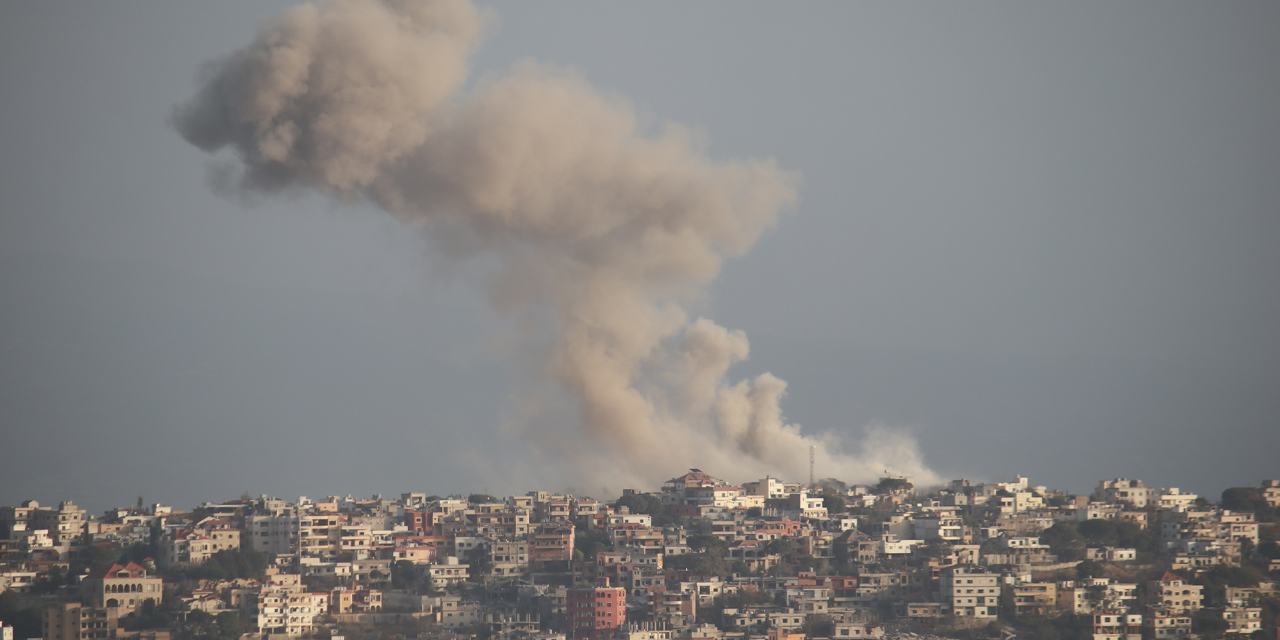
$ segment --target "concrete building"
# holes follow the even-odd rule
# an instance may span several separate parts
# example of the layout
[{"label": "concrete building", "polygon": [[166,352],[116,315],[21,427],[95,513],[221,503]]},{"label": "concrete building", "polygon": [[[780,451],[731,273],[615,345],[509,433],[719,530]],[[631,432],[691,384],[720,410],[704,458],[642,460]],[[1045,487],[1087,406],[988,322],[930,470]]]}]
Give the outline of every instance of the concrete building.
[{"label": "concrete building", "polygon": [[118,610],[112,608],[83,606],[79,603],[61,603],[44,608],[42,622],[43,640],[108,640],[116,638],[118,623]]},{"label": "concrete building", "polygon": [[1190,613],[1203,607],[1203,586],[1187,583],[1183,578],[1167,571],[1157,580],[1148,582],[1148,601],[1153,604],[1167,608],[1171,611],[1180,613],[1185,612]]},{"label": "concrete building", "polygon": [[246,516],[242,541],[243,546],[270,555],[289,555],[297,552],[299,539],[299,519],[297,515],[286,511],[278,514]]},{"label": "concrete building", "polygon": [[1100,482],[1093,495],[1094,500],[1111,504],[1122,503],[1127,503],[1138,509],[1144,509],[1152,497],[1152,489],[1146,487],[1141,480],[1133,480],[1122,478],[1111,480],[1105,480]]},{"label": "concrete building", "polygon": [[82,600],[92,607],[116,608],[120,617],[133,612],[147,599],[151,599],[158,605],[163,601],[163,582],[161,578],[148,576],[147,569],[131,561],[128,565],[112,564],[87,574],[81,583]]},{"label": "concrete building", "polygon": [[626,622],[626,590],[621,587],[611,587],[608,578],[598,578],[594,587],[568,589],[566,603],[570,637],[576,640],[598,640],[609,637]]},{"label": "concrete building", "polygon": [[988,571],[983,567],[972,565],[959,565],[943,569],[940,578],[940,591],[943,614],[959,617],[986,618],[996,618],[998,610],[1000,594],[999,575]]}]

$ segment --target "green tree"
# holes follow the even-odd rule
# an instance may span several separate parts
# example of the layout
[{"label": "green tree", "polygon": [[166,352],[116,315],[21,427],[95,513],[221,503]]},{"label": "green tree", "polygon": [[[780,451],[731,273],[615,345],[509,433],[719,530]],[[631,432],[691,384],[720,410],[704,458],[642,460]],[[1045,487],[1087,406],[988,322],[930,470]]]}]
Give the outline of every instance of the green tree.
[{"label": "green tree", "polygon": [[631,513],[636,514],[657,515],[663,513],[664,507],[660,497],[652,494],[647,494],[633,493],[621,497],[615,502],[615,506],[626,506]]},{"label": "green tree", "polygon": [[1076,565],[1077,576],[1082,579],[1103,576],[1105,572],[1105,568],[1098,562],[1091,560],[1085,560]]},{"label": "green tree", "polygon": [[1217,565],[1204,572],[1191,582],[1205,586],[1208,591],[1218,592],[1225,587],[1256,587],[1260,581],[1260,575],[1257,570],[1252,567]]},{"label": "green tree", "polygon": [[168,615],[158,607],[155,600],[147,597],[141,604],[137,610],[120,619],[120,625],[129,630],[136,630],[166,628],[170,626],[170,620]]},{"label": "green tree", "polygon": [[81,549],[77,555],[77,559],[91,570],[95,570],[113,563],[117,561],[119,555],[113,547],[100,545],[88,545]]},{"label": "green tree", "polygon": [[492,573],[494,567],[488,547],[484,545],[479,545],[467,552],[466,557],[469,566],[470,576],[474,581],[482,581]]},{"label": "green tree", "polygon": [[1212,637],[1221,637],[1229,626],[1228,622],[1211,611],[1205,609],[1201,609],[1192,614],[1192,632]]},{"label": "green tree", "polygon": [[911,483],[902,478],[883,478],[877,485],[877,493],[889,493],[901,489],[910,490],[914,487]]},{"label": "green tree", "polygon": [[835,622],[829,615],[823,614],[813,614],[806,617],[801,629],[807,638],[814,638],[816,637],[829,638],[833,635],[835,628]]},{"label": "green tree", "polygon": [[14,627],[14,638],[40,638],[43,632],[42,627],[42,608],[37,606],[22,608],[21,603],[21,598],[17,592],[9,590],[0,593],[0,619],[6,624]]},{"label": "green tree", "polygon": [[477,493],[468,495],[468,502],[472,504],[476,504],[495,503],[500,502],[497,498],[488,494]]},{"label": "green tree", "polygon": [[840,496],[832,494],[823,494],[823,503],[829,514],[832,515],[842,514],[846,512],[848,508],[845,499]]},{"label": "green tree", "polygon": [[770,554],[774,554],[782,556],[790,556],[794,550],[794,546],[790,539],[784,537],[780,537],[770,541],[766,546],[766,551]]},{"label": "green tree", "polygon": [[585,559],[593,561],[597,558],[598,553],[612,549],[612,541],[606,532],[599,530],[582,530],[576,533],[575,532],[574,543],[575,550],[580,551]]},{"label": "green tree", "polygon": [[925,542],[920,551],[927,557],[940,558],[946,557],[951,553],[952,545],[947,541],[940,537],[935,537]]},{"label": "green tree", "polygon": [[1081,546],[1081,536],[1074,526],[1068,523],[1059,522],[1041,532],[1040,536],[1042,543],[1048,545],[1052,553],[1065,560],[1077,549]]},{"label": "green tree", "polygon": [[710,552],[718,553],[726,547],[727,543],[723,540],[715,536],[708,534],[695,534],[687,537],[686,542],[687,546],[692,550],[703,550]]},{"label": "green tree", "polygon": [[391,584],[393,589],[408,592],[415,592],[417,588],[419,577],[419,573],[415,565],[411,561],[405,560],[401,560],[395,562],[391,567]]}]

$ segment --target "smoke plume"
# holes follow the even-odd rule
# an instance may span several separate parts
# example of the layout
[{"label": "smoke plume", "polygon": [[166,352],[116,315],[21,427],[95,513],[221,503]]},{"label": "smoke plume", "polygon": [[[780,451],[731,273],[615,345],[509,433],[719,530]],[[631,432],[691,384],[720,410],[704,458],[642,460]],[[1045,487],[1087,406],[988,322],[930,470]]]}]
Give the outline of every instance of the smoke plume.
[{"label": "smoke plume", "polygon": [[[464,92],[468,60],[487,19],[465,0],[339,0],[293,8],[263,28],[252,45],[210,65],[195,97],[174,109],[174,124],[188,142],[210,153],[229,148],[237,160],[233,186],[248,193],[310,189],[343,201],[365,200],[416,226],[450,259],[486,264],[490,301],[520,335],[517,359],[532,371],[511,419],[527,447],[545,460],[561,456],[578,461],[571,472],[607,476],[611,485],[651,486],[688,466],[701,466],[739,480],[769,473],[803,479],[812,445],[823,475],[864,481],[887,469],[932,481],[911,438],[880,428],[869,431],[858,454],[842,454],[838,442],[802,434],[779,410],[787,384],[768,373],[732,385],[725,377],[730,366],[748,357],[747,337],[704,318],[690,318],[685,308],[718,273],[723,259],[743,254],[795,199],[798,176],[767,160],[712,161],[699,134],[673,123],[647,132],[626,100],[598,92],[576,74],[526,60]],[[567,430],[554,424],[559,399],[569,398],[577,425]]]}]

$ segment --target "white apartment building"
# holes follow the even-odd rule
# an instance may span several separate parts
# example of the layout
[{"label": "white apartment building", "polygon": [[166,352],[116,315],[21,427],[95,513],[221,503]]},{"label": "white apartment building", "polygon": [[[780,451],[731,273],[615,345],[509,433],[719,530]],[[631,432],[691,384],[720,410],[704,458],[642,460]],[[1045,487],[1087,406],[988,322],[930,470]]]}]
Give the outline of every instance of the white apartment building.
[{"label": "white apartment building", "polygon": [[1145,508],[1153,496],[1152,489],[1146,487],[1141,480],[1133,480],[1122,478],[1111,480],[1105,480],[1100,482],[1093,495],[1094,500],[1113,504],[1121,502],[1126,502],[1139,509]]},{"label": "white apartment building", "polygon": [[295,554],[298,548],[299,517],[286,511],[275,515],[251,515],[245,517],[244,532],[242,539],[243,546],[268,554],[285,555]]},{"label": "white apartment building", "polygon": [[1198,497],[1196,494],[1182,493],[1177,487],[1171,488],[1161,488],[1158,498],[1158,506],[1163,509],[1169,509],[1181,512],[1193,506]]},{"label": "white apartment building", "polygon": [[985,568],[973,565],[959,565],[944,569],[940,578],[940,587],[942,610],[944,615],[950,614],[958,617],[995,618],[998,612],[1000,592],[999,575],[988,572]]}]

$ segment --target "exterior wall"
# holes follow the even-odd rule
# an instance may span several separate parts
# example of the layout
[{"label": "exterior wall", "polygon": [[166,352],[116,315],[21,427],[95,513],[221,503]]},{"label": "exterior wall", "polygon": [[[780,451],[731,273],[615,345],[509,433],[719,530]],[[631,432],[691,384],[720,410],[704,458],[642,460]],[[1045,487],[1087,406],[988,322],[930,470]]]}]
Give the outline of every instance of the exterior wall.
[{"label": "exterior wall", "polygon": [[243,546],[266,554],[285,555],[296,553],[298,542],[298,518],[290,514],[264,515],[247,516],[245,520],[245,530],[242,539]]},{"label": "exterior wall", "polygon": [[1190,612],[1200,609],[1203,605],[1203,587],[1198,585],[1191,585],[1176,576],[1167,573],[1161,580],[1149,582],[1148,598],[1161,606],[1165,607],[1174,612]]},{"label": "exterior wall", "polygon": [[136,610],[147,599],[152,599],[159,605],[163,599],[163,580],[157,577],[148,577],[145,569],[131,562],[127,567],[115,564],[96,571],[85,577],[81,584],[82,594],[85,602],[92,607],[113,607],[118,609],[118,615],[126,615]]},{"label": "exterior wall", "polygon": [[58,509],[35,509],[31,511],[29,528],[34,530],[45,529],[53,539],[55,545],[60,545],[71,540],[82,533],[85,520],[85,511],[78,508],[71,500],[60,503]]},{"label": "exterior wall", "polygon": [[980,567],[970,565],[950,567],[942,573],[940,581],[940,590],[944,613],[959,617],[994,618],[998,611],[1000,591],[998,574],[990,573]]},{"label": "exterior wall", "polygon": [[44,610],[42,623],[44,640],[99,640],[115,638],[118,624],[117,611],[105,608],[85,607],[78,603],[63,603],[49,607]]},{"label": "exterior wall", "polygon": [[574,532],[573,525],[565,523],[540,526],[529,538],[530,560],[534,562],[555,561],[568,561],[572,559]]},{"label": "exterior wall", "polygon": [[588,639],[593,640],[609,637],[614,631],[626,622],[625,607],[626,591],[620,587],[610,587],[608,578],[598,580],[597,587],[568,589],[566,603],[570,637],[576,640]]}]

